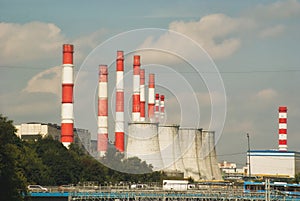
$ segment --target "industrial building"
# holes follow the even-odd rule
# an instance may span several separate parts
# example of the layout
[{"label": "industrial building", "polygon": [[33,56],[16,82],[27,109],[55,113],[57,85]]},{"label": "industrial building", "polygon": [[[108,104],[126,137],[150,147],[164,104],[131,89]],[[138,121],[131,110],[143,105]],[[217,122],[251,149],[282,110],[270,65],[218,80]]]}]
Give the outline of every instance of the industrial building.
[{"label": "industrial building", "polygon": [[247,174],[250,176],[274,177],[279,178],[294,178],[297,173],[300,173],[300,152],[292,151],[288,151],[287,140],[287,106],[280,106],[278,109],[278,138],[279,136],[278,145],[278,149],[270,150],[248,150],[247,155],[247,163],[248,165],[247,170]]},{"label": "industrial building", "polygon": [[[15,125],[16,131],[17,129],[16,134],[20,139],[25,140],[36,140],[40,138],[44,138],[48,136],[50,136],[55,140],[60,140],[61,138],[61,126],[60,126],[56,124],[47,123],[49,124],[42,123],[32,122],[30,123],[25,123],[17,125]],[[74,143],[79,145],[83,147],[89,152],[91,151],[91,133],[87,130],[86,129],[74,128]]]},{"label": "industrial building", "polygon": [[52,136],[53,139],[58,140],[59,140],[60,134],[60,127],[55,124],[50,124],[36,123],[33,122],[29,123],[24,123],[19,125],[15,125],[15,127],[17,130],[16,134],[20,139],[25,140],[35,140],[39,138],[44,138],[47,136]]},{"label": "industrial building", "polygon": [[[124,118],[124,82],[123,78],[124,72],[124,51],[117,51],[116,62],[116,88],[115,127],[115,147],[119,152],[124,153],[126,158],[137,157],[149,164],[153,165],[153,170],[163,171],[170,175],[184,175],[184,178],[191,178],[197,181],[202,180],[222,179],[221,173],[217,163],[215,145],[215,137],[214,132],[196,128],[181,128],[180,125],[165,125],[166,120],[165,109],[165,96],[155,92],[155,74],[151,73],[146,76],[145,68],[141,69],[140,55],[133,55],[133,74],[132,107],[131,120],[128,124],[126,146],[124,129],[125,125]],[[100,157],[104,156],[108,146],[108,101],[108,87],[109,83],[107,65],[99,65],[98,102],[98,129],[97,156]],[[144,84],[147,76],[148,77],[148,85]],[[146,103],[146,86],[148,90]]]},{"label": "industrial building", "polygon": [[[129,122],[125,141],[124,92],[124,51],[117,51],[116,64],[116,92],[115,119],[115,147],[119,152],[124,153],[126,157],[138,157],[142,160],[152,165],[154,170],[159,170],[167,172],[171,175],[183,174],[185,178],[192,178],[195,180],[218,180],[222,179],[220,168],[218,166],[215,145],[215,136],[214,131],[197,128],[183,128],[179,125],[165,125],[166,121],[165,108],[165,96],[156,92],[155,85],[155,75],[151,72],[147,75],[144,69],[141,68],[140,55],[133,55],[133,78],[132,101],[131,121]],[[247,169],[249,174],[258,175],[280,175],[292,177],[299,172],[298,152],[287,151],[287,106],[281,106],[279,108],[278,151],[267,151],[263,150],[252,151],[248,150],[248,165]],[[73,45],[65,44],[63,48],[62,81],[61,138],[61,142],[67,147],[76,140],[73,127],[74,118],[73,113],[73,88],[74,82],[73,67],[73,55],[74,49]],[[109,83],[107,65],[99,65],[98,101],[98,127],[97,144],[92,147],[97,150],[95,156],[98,158],[105,156],[108,146],[109,139],[108,130],[108,102],[108,87]],[[40,126],[39,134],[44,135],[47,133],[44,127]],[[30,133],[26,132],[24,127],[24,135],[30,138]],[[91,141],[85,141],[88,147],[91,147]],[[146,76],[148,79],[148,85],[145,85]],[[147,99],[145,91],[148,87]]]},{"label": "industrial building", "polygon": [[[124,51],[117,51],[116,62],[116,93],[115,118],[115,139],[114,144],[116,149],[127,157],[138,157],[142,160],[152,165],[154,170],[159,170],[167,172],[174,175],[184,175],[185,178],[193,178],[194,180],[209,179],[222,179],[220,170],[217,164],[215,145],[215,139],[214,131],[208,131],[197,128],[181,128],[180,125],[165,125],[166,120],[165,109],[165,94],[155,93],[155,74],[149,73],[147,77],[145,69],[141,69],[140,55],[133,55],[133,81],[131,122],[128,122],[127,138],[125,141],[124,92]],[[70,44],[64,44],[62,50],[63,55],[62,62],[62,83],[61,116],[61,125],[58,129],[61,135],[55,135],[55,139],[59,139],[68,148],[71,143],[75,143],[79,138],[86,149],[93,155],[99,159],[107,153],[109,139],[108,130],[108,102],[108,88],[109,82],[107,65],[99,65],[98,84],[98,102],[97,143],[91,141],[89,132],[79,129],[74,129],[73,98],[74,76],[74,67],[73,60],[74,46]],[[39,134],[46,135],[48,130],[41,125],[41,129],[33,132],[35,135]],[[146,76],[148,79],[148,85],[145,85]],[[148,90],[147,99],[145,91],[147,86]],[[80,137],[81,134],[86,137]]]},{"label": "industrial building", "polygon": [[182,175],[186,178],[191,178],[196,181],[203,180],[222,180],[221,170],[219,169],[216,154],[214,136],[214,132],[201,129],[189,128],[181,128],[177,125],[162,125],[158,123],[135,122],[133,123],[129,123],[128,136],[126,150],[126,157],[138,157],[149,164],[152,164],[154,170],[158,170],[166,172],[167,175]]},{"label": "industrial building", "polygon": [[[276,177],[294,178],[296,174],[300,172],[300,152],[289,151],[267,150],[252,150],[247,153],[248,163],[250,166],[251,176]],[[249,161],[250,158],[250,163]]]},{"label": "industrial building", "polygon": [[[124,94],[124,55],[123,51],[117,51],[116,66],[116,85],[115,130],[115,147],[119,152],[124,153],[126,157],[138,157],[142,160],[152,165],[154,170],[164,171],[170,175],[183,175],[184,178],[191,178],[196,181],[203,180],[222,180],[222,175],[217,160],[215,145],[215,135],[214,131],[197,128],[184,128],[179,125],[173,124],[170,125],[166,124],[165,103],[165,95],[157,93],[155,87],[155,75],[152,73],[148,73],[148,85],[145,85],[146,75],[145,69],[141,69],[140,55],[133,55],[133,80],[131,122],[128,122],[127,137],[125,141]],[[74,49],[73,45],[64,43],[63,48],[62,81],[61,127],[55,124],[31,123],[16,125],[17,131],[17,136],[24,140],[34,140],[41,137],[51,136],[56,140],[60,140],[65,147],[69,147],[72,142],[81,145],[90,153],[98,153],[94,155],[98,158],[105,156],[108,146],[109,139],[108,130],[108,102],[108,88],[109,82],[107,65],[100,65],[98,77],[98,103],[97,142],[91,140],[91,135],[89,130],[74,128],[73,99],[74,73],[73,55]],[[300,173],[300,152],[287,151],[287,107],[281,106],[279,109],[279,126],[278,133],[279,135],[278,150],[248,150],[247,154],[248,174],[260,176],[274,176],[294,178],[295,174]],[[148,90],[147,99],[145,91],[147,86]],[[230,167],[230,169],[236,169],[236,167]]]}]

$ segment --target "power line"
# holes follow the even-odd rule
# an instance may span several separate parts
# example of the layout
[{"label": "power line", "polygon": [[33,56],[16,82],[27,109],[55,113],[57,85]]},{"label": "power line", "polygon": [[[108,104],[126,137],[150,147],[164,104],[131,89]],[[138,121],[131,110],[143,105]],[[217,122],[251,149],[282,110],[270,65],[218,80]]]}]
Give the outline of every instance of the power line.
[{"label": "power line", "polygon": [[[239,74],[258,73],[289,73],[300,72],[300,68],[298,69],[284,69],[266,70],[257,70],[239,71],[221,71],[217,72],[211,71],[212,72],[205,71],[199,72],[200,73],[205,73],[209,74],[210,73],[215,74],[213,73],[228,74]],[[27,66],[0,66],[0,69],[13,69],[32,70],[46,70],[50,68],[47,68],[33,67]],[[175,72],[186,74],[193,74],[198,73],[197,71],[177,71]],[[170,73],[168,72],[159,72],[162,73]],[[95,67],[95,73],[97,70],[96,69]],[[111,70],[112,72],[115,70]],[[89,71],[92,72],[94,71]]]}]

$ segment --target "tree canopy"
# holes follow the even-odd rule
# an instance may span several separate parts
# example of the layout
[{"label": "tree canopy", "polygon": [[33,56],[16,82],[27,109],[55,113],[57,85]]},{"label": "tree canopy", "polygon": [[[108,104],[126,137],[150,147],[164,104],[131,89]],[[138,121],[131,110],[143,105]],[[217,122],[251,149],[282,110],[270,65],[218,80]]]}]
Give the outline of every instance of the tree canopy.
[{"label": "tree canopy", "polygon": [[26,177],[23,173],[22,166],[19,162],[23,157],[23,148],[21,140],[15,135],[15,129],[11,121],[1,115],[0,116],[0,195],[3,200],[18,200],[22,199],[21,192],[26,190],[25,184],[26,182]]},{"label": "tree canopy", "polygon": [[[140,182],[145,182],[158,181],[162,180],[162,175],[158,172],[152,172],[152,166],[145,163],[138,158],[133,158],[125,159],[123,154],[119,153],[114,149],[109,149],[106,156],[103,159],[101,163],[92,157],[88,155],[78,146],[73,143],[68,150],[58,141],[52,139],[51,137],[41,138],[36,141],[23,141],[15,135],[15,129],[12,121],[0,115],[0,192],[1,198],[6,198],[3,200],[18,200],[22,199],[22,192],[26,192],[26,186],[30,184],[38,184],[48,186],[52,186],[66,184],[76,184],[80,182],[91,181],[96,181],[100,183],[116,183],[121,181]],[[108,168],[110,167],[119,167],[119,171]],[[134,170],[134,174],[122,173]],[[140,174],[144,172],[150,172],[146,174]]]}]

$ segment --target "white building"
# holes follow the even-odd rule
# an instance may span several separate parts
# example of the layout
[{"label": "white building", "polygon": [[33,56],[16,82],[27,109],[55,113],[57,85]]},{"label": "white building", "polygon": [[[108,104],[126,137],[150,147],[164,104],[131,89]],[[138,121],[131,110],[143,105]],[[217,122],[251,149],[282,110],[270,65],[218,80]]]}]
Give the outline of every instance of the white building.
[{"label": "white building", "polygon": [[[60,125],[48,123],[48,124],[41,123],[37,123],[33,122],[34,123],[24,123],[19,125],[15,125],[16,130],[17,130],[16,134],[20,139],[25,140],[36,140],[39,138],[43,138],[47,136],[52,136],[53,139],[56,140],[60,141],[61,131],[61,127]],[[88,152],[90,152],[91,146],[91,134],[88,130],[84,129],[74,128],[74,143],[84,147]]]},{"label": "white building", "polygon": [[24,140],[30,139],[34,139],[38,137],[39,136],[43,138],[48,134],[48,125],[44,124],[36,123],[28,123],[24,124],[18,125],[15,126],[17,130],[16,135],[20,138]]},{"label": "white building", "polygon": [[[249,152],[247,152],[247,163],[251,165],[250,166],[251,175],[256,176],[260,176],[281,177],[285,177],[294,178],[296,174],[300,172],[300,152],[290,151],[265,150],[252,150]],[[249,157],[250,159],[250,164],[249,161]]]}]

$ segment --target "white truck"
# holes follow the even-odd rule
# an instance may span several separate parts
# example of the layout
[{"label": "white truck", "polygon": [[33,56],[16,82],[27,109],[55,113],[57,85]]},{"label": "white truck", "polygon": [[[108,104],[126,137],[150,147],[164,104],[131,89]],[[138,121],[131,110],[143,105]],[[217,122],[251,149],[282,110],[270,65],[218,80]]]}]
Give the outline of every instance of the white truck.
[{"label": "white truck", "polygon": [[185,191],[188,190],[188,181],[186,180],[163,180],[163,190],[181,191]]}]

